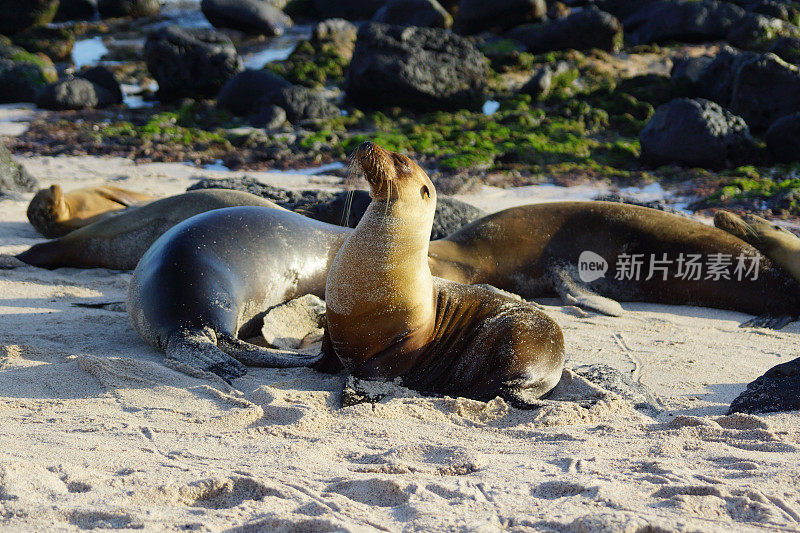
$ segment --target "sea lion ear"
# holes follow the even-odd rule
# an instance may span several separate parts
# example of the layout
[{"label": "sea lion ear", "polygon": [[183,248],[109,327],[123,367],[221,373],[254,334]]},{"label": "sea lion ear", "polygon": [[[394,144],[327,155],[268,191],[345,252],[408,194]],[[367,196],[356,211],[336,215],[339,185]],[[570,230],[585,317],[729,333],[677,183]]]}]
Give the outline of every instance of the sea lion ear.
[{"label": "sea lion ear", "polygon": [[426,199],[430,199],[431,196],[430,191],[427,185],[423,185],[420,190],[421,196]]}]

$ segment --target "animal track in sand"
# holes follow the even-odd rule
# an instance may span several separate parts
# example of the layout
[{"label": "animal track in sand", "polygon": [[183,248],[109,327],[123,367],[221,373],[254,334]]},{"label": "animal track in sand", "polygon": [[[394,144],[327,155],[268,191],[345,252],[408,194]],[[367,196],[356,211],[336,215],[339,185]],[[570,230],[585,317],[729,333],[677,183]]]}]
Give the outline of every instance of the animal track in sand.
[{"label": "animal track in sand", "polygon": [[350,458],[351,462],[365,466],[356,466],[351,469],[358,472],[393,474],[404,474],[418,472],[447,476],[452,475],[466,475],[477,471],[484,467],[485,461],[481,455],[457,446],[406,445],[393,448],[381,453]]},{"label": "animal track in sand", "polygon": [[218,478],[202,480],[184,485],[173,485],[160,488],[158,497],[171,502],[193,507],[201,507],[211,509],[222,509],[235,507],[248,500],[261,501],[267,496],[286,497],[278,490],[267,486],[252,478],[239,476],[230,478]]},{"label": "animal track in sand", "polygon": [[399,484],[393,481],[374,478],[367,480],[352,480],[336,482],[327,486],[325,490],[328,493],[335,493],[343,496],[353,501],[372,506],[385,507],[396,507],[405,504],[409,501],[409,496]]},{"label": "animal track in sand", "polygon": [[564,481],[551,481],[539,484],[531,489],[531,495],[538,498],[552,500],[564,497],[571,497],[580,495],[584,495],[589,498],[593,498],[597,496],[599,488],[595,486],[587,486],[580,483]]},{"label": "animal track in sand", "polygon": [[98,511],[93,511],[77,510],[69,513],[67,517],[69,523],[81,529],[141,529],[145,526],[139,521],[133,517],[127,514],[117,514]]},{"label": "animal track in sand", "polygon": [[308,533],[324,533],[338,531],[349,531],[350,529],[343,524],[320,518],[295,521],[274,516],[267,518],[260,518],[255,521],[249,522],[241,526],[228,530],[231,533],[259,533],[267,531],[274,533],[295,533],[299,532]]}]

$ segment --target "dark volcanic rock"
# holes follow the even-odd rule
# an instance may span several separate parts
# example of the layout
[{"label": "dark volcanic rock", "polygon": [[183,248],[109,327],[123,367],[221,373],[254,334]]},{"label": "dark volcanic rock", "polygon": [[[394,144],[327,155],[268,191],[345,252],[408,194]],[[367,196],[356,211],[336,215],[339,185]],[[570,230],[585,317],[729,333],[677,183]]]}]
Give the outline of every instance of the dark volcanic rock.
[{"label": "dark volcanic rock", "polygon": [[54,20],[58,22],[74,20],[88,20],[94,18],[97,11],[97,0],[60,0],[57,13]]},{"label": "dark volcanic rock", "polygon": [[102,108],[119,102],[111,92],[100,86],[86,79],[79,77],[66,79],[50,85],[38,93],[36,101],[37,106],[44,109],[57,110],[73,110]]},{"label": "dark volcanic rock", "polygon": [[250,124],[255,127],[261,127],[268,131],[272,131],[281,127],[287,120],[287,115],[284,109],[276,105],[271,104],[265,106],[257,113],[249,118]]},{"label": "dark volcanic rock", "polygon": [[785,2],[770,0],[760,0],[755,2],[747,2],[742,6],[749,11],[790,22],[796,23],[800,17],[800,12],[795,5]]},{"label": "dark volcanic rock", "polygon": [[14,35],[13,39],[13,43],[32,53],[43,53],[55,62],[66,62],[71,60],[71,54],[74,46],[75,40],[74,34],[69,30],[64,28],[38,27]]},{"label": "dark volcanic rock", "polygon": [[344,19],[328,19],[317,24],[312,31],[310,42],[316,51],[327,45],[331,47],[340,55],[348,60],[352,57],[358,30],[354,24]]},{"label": "dark volcanic rock", "polygon": [[21,48],[0,42],[0,103],[29,102],[34,102],[38,91],[48,84],[57,80],[57,72],[51,61],[39,54],[35,55],[27,52]]},{"label": "dark volcanic rock", "polygon": [[753,50],[767,50],[780,38],[800,37],[800,30],[794,25],[786,21],[758,14],[750,13],[734,26],[727,35],[727,40],[733,45],[739,48]]},{"label": "dark volcanic rock", "polygon": [[[266,198],[285,208],[294,210],[310,218],[332,224],[353,227],[357,225],[371,201],[369,193],[363,190],[335,193],[313,190],[300,192],[287,190],[263,184],[252,178],[239,177],[220,179],[204,179],[191,186],[187,190],[211,188],[220,188],[240,190]],[[470,205],[448,197],[439,197],[430,239],[438,239],[446,236],[472,221],[484,216],[484,212]]]},{"label": "dark volcanic rock", "polygon": [[252,70],[248,69],[238,74],[225,83],[217,97],[217,106],[239,116],[246,116],[257,113],[266,105],[272,103],[275,94],[278,90],[292,86],[289,82],[277,75],[265,70]]},{"label": "dark volcanic rock", "polygon": [[547,6],[544,0],[497,0],[493,1],[479,0],[461,0],[458,5],[458,11],[455,23],[454,30],[463,34],[472,34],[488,30],[497,30],[501,31],[533,21],[540,21],[546,18]]},{"label": "dark volcanic rock", "polygon": [[582,50],[596,48],[612,52],[617,50],[621,47],[623,39],[622,25],[613,15],[599,10],[593,7],[589,7],[575,12],[563,18],[536,24],[528,24],[512,29],[505,35],[522,43],[533,53],[541,53],[549,51],[572,49]]},{"label": "dark volcanic rock", "polygon": [[731,101],[729,109],[734,113],[741,115],[753,130],[762,131],[768,128],[774,121],[783,116],[800,111],[800,69],[783,61],[773,54],[760,54],[755,57],[742,61],[735,75],[735,81],[732,88]]},{"label": "dark volcanic rock", "polygon": [[10,35],[27,30],[27,29],[47,24],[53,20],[58,8],[59,0],[0,0],[0,34],[6,35]]},{"label": "dark volcanic rock", "polygon": [[800,161],[800,112],[782,117],[772,124],[766,133],[765,139],[769,150],[776,160],[784,162],[789,162]]},{"label": "dark volcanic rock", "polygon": [[161,4],[160,0],[98,0],[98,10],[102,18],[127,17],[146,17],[158,15],[161,8]]},{"label": "dark volcanic rock", "polygon": [[296,123],[308,120],[316,120],[332,118],[340,114],[340,110],[317,92],[307,88],[299,86],[290,86],[278,90],[270,103],[277,105],[285,110],[288,120],[293,123]]},{"label": "dark volcanic rock", "polygon": [[672,82],[677,91],[680,95],[693,96],[698,94],[697,86],[700,80],[708,68],[714,61],[714,57],[708,56],[698,56],[694,57],[685,58],[675,61],[670,76]]},{"label": "dark volcanic rock", "polygon": [[531,95],[535,97],[544,97],[549,93],[554,79],[570,70],[570,64],[564,61],[559,61],[554,64],[547,64],[534,70],[530,79],[521,87],[520,92]]},{"label": "dark volcanic rock", "polygon": [[796,65],[800,65],[800,38],[780,38],[774,42],[769,50],[769,52],[773,53],[785,61]]},{"label": "dark volcanic rock", "polygon": [[745,10],[733,4],[711,0],[661,0],[645,4],[625,19],[623,23],[630,43],[636,45],[649,43],[680,42],[699,42],[727,39],[729,31],[747,15]]},{"label": "dark volcanic rock", "polygon": [[391,26],[371,22],[360,29],[356,46],[346,77],[345,86],[348,99],[357,104],[369,107],[404,107],[422,110],[444,109],[449,110],[464,108],[478,109],[482,105],[487,73],[484,57],[468,40],[441,29]]},{"label": "dark volcanic rock", "polygon": [[292,20],[278,8],[263,0],[202,0],[201,9],[207,20],[216,28],[229,28],[250,34],[261,34],[270,36],[281,35],[287,27],[292,27]]},{"label": "dark volcanic rock", "polygon": [[144,49],[144,56],[148,69],[159,84],[158,98],[163,101],[173,101],[185,97],[193,97],[210,98],[215,97],[226,82],[242,70],[242,61],[230,39],[221,33],[207,29],[184,29],[174,26],[153,32],[148,36]]},{"label": "dark volcanic rock", "polygon": [[316,11],[320,19],[341,18],[349,20],[370,20],[374,15],[388,0],[312,0]]},{"label": "dark volcanic rock", "polygon": [[712,168],[717,169],[736,165],[748,160],[755,149],[755,142],[750,135],[748,127],[743,119],[734,115],[716,104],[707,100],[680,98],[659,107],[640,133],[639,138],[642,149],[642,159],[654,165],[675,163],[687,166]]},{"label": "dark volcanic rock", "polygon": [[112,98],[111,104],[123,103],[123,93],[120,85],[113,73],[108,68],[101,66],[85,69],[76,76],[88,80],[109,92]]},{"label": "dark volcanic rock", "polygon": [[747,385],[747,389],[732,401],[728,414],[740,412],[753,414],[800,410],[800,357],[771,368],[766,373]]},{"label": "dark volcanic rock", "polygon": [[29,174],[25,168],[14,161],[8,149],[0,142],[0,194],[31,192],[37,191],[39,187],[38,181],[34,177]]},{"label": "dark volcanic rock", "polygon": [[375,22],[407,26],[449,28],[453,23],[452,16],[435,0],[390,0],[377,11],[371,20]]}]

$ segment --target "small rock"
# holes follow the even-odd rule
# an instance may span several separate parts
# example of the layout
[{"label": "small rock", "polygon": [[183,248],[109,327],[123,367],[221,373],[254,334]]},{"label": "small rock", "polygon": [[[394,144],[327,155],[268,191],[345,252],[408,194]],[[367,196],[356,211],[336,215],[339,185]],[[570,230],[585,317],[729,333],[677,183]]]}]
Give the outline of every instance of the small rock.
[{"label": "small rock", "polygon": [[157,96],[161,101],[174,101],[186,97],[213,98],[219,93],[224,84],[243,69],[242,61],[230,39],[221,33],[207,29],[187,29],[171,26],[154,32],[149,35],[144,46],[144,56],[148,69],[159,84]]},{"label": "small rock", "polygon": [[349,60],[352,56],[357,36],[357,27],[350,22],[344,19],[328,19],[317,24],[312,31],[310,42],[316,51],[327,45],[332,46],[339,55]]},{"label": "small rock", "polygon": [[36,192],[39,188],[38,180],[28,173],[26,169],[14,160],[9,150],[0,142],[0,194]]},{"label": "small rock", "polygon": [[653,2],[647,2],[622,21],[630,43],[634,45],[671,42],[700,42],[726,39],[732,28],[748,15],[742,8],[727,2],[719,2],[715,0],[661,0]]},{"label": "small rock", "polygon": [[340,112],[338,108],[331,103],[316,91],[300,86],[292,86],[279,89],[272,95],[271,103],[283,108],[289,121],[294,124],[310,120],[322,120],[339,116]]},{"label": "small rock", "polygon": [[292,26],[292,20],[278,8],[271,4],[262,0],[202,0],[201,9],[207,20],[216,28],[229,28],[249,34],[273,36],[282,35],[285,29]]},{"label": "small rock", "polygon": [[349,20],[370,20],[378,10],[385,4],[386,0],[313,0],[314,7],[317,14],[320,19],[339,18]]},{"label": "small rock", "polygon": [[731,44],[741,49],[756,50],[768,50],[779,38],[800,38],[800,28],[786,21],[758,14],[749,13],[729,31],[727,39]]},{"label": "small rock", "polygon": [[536,97],[543,97],[549,95],[553,79],[568,72],[571,68],[568,62],[559,61],[554,64],[548,64],[536,69],[530,79],[520,90],[520,92]]},{"label": "small rock", "polygon": [[771,368],[766,373],[747,385],[747,389],[732,401],[728,414],[740,412],[745,413],[767,413],[800,410],[800,358],[796,358]]},{"label": "small rock", "polygon": [[733,112],[742,116],[750,127],[756,131],[763,131],[770,127],[778,118],[795,112],[800,111],[800,68],[789,64],[772,54],[759,54],[754,57],[741,61],[735,73],[734,84],[731,90],[731,101],[729,109]]},{"label": "small rock", "polygon": [[41,52],[54,61],[59,62],[64,62],[71,61],[71,55],[75,41],[74,34],[66,28],[38,27],[16,34],[13,38],[14,44],[19,46],[32,53],[37,53]]},{"label": "small rock", "polygon": [[102,18],[129,17],[150,17],[158,15],[161,8],[161,4],[160,0],[98,0],[98,10]]},{"label": "small rock", "polygon": [[0,103],[34,102],[37,94],[40,89],[57,80],[57,72],[51,60],[40,54],[32,54],[18,47],[0,42]]},{"label": "small rock", "polygon": [[518,41],[525,45],[531,53],[541,53],[551,51],[572,49],[583,50],[595,48],[611,52],[617,52],[622,45],[623,39],[622,25],[613,15],[599,10],[594,7],[589,7],[574,12],[563,18],[535,24],[526,24],[513,29],[506,33],[507,37]]},{"label": "small rock", "polygon": [[267,343],[274,348],[296,350],[303,347],[303,341],[311,336],[321,336],[323,332],[326,307],[325,302],[313,295],[309,294],[272,307],[266,312],[263,323],[262,334]]},{"label": "small rock", "polygon": [[273,96],[278,90],[292,86],[289,82],[277,75],[265,70],[252,70],[248,69],[236,75],[226,82],[217,96],[217,105],[220,109],[224,109],[238,116],[246,116],[256,114],[273,100]]},{"label": "small rock", "polygon": [[276,130],[286,123],[287,119],[287,115],[285,110],[279,106],[270,104],[265,106],[255,115],[249,118],[250,124],[254,126],[264,128],[267,132]]},{"label": "small rock", "polygon": [[671,164],[718,169],[737,165],[749,159],[756,148],[755,142],[750,135],[748,126],[742,118],[734,115],[717,104],[707,100],[680,98],[658,107],[639,135],[642,151],[642,159],[654,165]]},{"label": "small rock", "polygon": [[791,162],[800,161],[800,112],[782,117],[773,123],[766,133],[765,139],[769,150],[776,160],[783,162]]},{"label": "small rock", "polygon": [[770,48],[769,52],[773,53],[785,61],[796,65],[800,65],[800,38],[794,37],[784,37],[775,41]]},{"label": "small rock", "polygon": [[547,6],[544,0],[496,0],[492,1],[480,0],[461,0],[458,5],[458,11],[454,28],[456,32],[464,34],[472,34],[490,30],[503,31],[516,26],[534,21],[541,21],[545,19],[547,14]]},{"label": "small rock", "polygon": [[372,18],[373,22],[392,24],[404,26],[433,27],[446,29],[452,26],[453,20],[450,14],[435,0],[389,0],[383,7],[378,10]]},{"label": "small rock", "polygon": [[404,107],[421,110],[443,109],[448,110],[467,108],[478,109],[483,103],[487,74],[484,56],[468,40],[441,29],[392,26],[374,23],[368,23],[359,30],[357,43],[346,77],[345,86],[348,99],[357,104],[369,107]]},{"label": "small rock", "polygon": [[42,109],[59,110],[73,110],[101,108],[118,103],[110,92],[96,84],[86,79],[78,77],[73,77],[52,84],[43,89],[37,96],[36,105]]}]

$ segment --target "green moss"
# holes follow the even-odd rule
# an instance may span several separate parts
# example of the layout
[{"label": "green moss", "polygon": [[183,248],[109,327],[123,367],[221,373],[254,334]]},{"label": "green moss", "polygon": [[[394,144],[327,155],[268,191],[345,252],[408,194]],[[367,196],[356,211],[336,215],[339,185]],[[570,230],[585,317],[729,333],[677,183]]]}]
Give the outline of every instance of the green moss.
[{"label": "green moss", "polygon": [[302,41],[286,60],[267,64],[265,68],[283,77],[294,84],[303,85],[309,87],[317,87],[340,83],[343,79],[345,69],[349,63],[348,59],[340,55],[332,44],[322,44],[318,50],[309,41]]},{"label": "green moss", "polygon": [[101,125],[97,133],[98,139],[111,138],[118,142],[125,144],[140,142],[154,142],[173,145],[189,145],[218,143],[227,144],[227,139],[223,130],[209,131],[199,128],[181,125],[181,112],[186,110],[158,113],[151,116],[146,122],[138,125],[127,121],[113,122],[105,125]]}]

